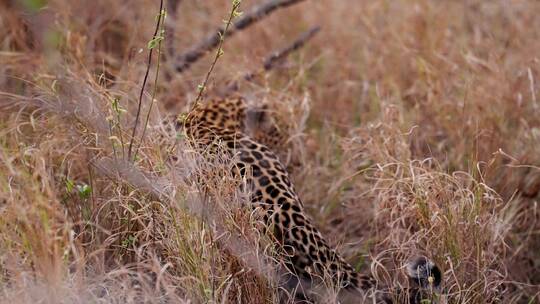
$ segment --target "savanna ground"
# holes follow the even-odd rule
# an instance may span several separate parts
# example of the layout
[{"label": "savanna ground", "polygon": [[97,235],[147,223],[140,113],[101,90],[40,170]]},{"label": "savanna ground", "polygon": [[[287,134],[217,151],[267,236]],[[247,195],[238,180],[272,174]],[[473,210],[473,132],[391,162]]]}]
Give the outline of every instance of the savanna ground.
[{"label": "savanna ground", "polygon": [[[371,1],[307,0],[275,13],[224,41],[223,52],[211,74],[204,95],[212,96],[237,79],[240,93],[254,103],[267,103],[290,140],[281,152],[291,165],[294,183],[311,217],[327,238],[359,271],[373,271],[383,283],[394,286],[405,282],[401,267],[413,256],[425,253],[444,270],[444,292],[449,303],[539,303],[540,287],[540,58],[540,1],[445,1],[393,0]],[[219,302],[270,303],[278,298],[271,249],[250,225],[250,215],[242,205],[246,195],[239,191],[233,176],[228,175],[227,159],[205,164],[182,137],[160,123],[167,115],[180,113],[193,103],[215,57],[215,49],[180,74],[175,69],[177,57],[217,29],[230,14],[231,0],[166,2],[165,39],[151,42],[154,53],[133,148],[138,153],[132,163],[127,158],[151,41],[159,14],[159,1],[130,1],[2,1],[0,11],[0,303],[36,303]],[[240,80],[245,73],[259,69],[267,56],[316,24],[322,31],[271,70],[248,82]],[[244,14],[264,0],[243,0],[240,9]],[[159,50],[159,77],[155,80]]]}]

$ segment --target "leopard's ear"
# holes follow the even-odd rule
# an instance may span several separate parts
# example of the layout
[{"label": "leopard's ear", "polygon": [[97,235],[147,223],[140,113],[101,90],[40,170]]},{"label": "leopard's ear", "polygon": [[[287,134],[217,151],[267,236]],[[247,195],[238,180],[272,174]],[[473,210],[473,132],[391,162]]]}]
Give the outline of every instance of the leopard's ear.
[{"label": "leopard's ear", "polygon": [[421,256],[415,258],[408,263],[406,268],[408,277],[413,284],[418,286],[421,288],[433,288],[437,289],[441,285],[442,279],[442,273],[436,264],[432,261],[426,257]]}]

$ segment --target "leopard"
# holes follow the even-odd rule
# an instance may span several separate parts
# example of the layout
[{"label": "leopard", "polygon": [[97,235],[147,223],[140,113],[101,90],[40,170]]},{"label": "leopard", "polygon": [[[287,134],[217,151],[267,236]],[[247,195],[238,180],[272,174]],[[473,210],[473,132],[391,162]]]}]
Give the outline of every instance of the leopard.
[{"label": "leopard", "polygon": [[[308,215],[285,166],[271,147],[278,149],[286,136],[279,133],[279,128],[265,122],[265,133],[250,129],[254,120],[273,121],[258,109],[254,112],[249,109],[245,99],[241,97],[211,99],[197,104],[185,115],[177,121],[177,127],[183,129],[184,135],[198,147],[208,151],[208,147],[223,147],[228,154],[232,156],[237,173],[245,180],[249,188],[251,208],[257,212],[265,228],[271,231],[274,240],[281,253],[281,258],[295,282],[315,282],[321,278],[331,278],[338,288],[360,295],[372,297],[377,303],[420,303],[424,291],[438,289],[442,280],[442,272],[431,260],[424,256],[418,257],[407,265],[407,273],[412,287],[398,291],[399,295],[389,295],[371,274],[359,273],[330,245]],[[305,300],[306,295],[298,295]]]}]

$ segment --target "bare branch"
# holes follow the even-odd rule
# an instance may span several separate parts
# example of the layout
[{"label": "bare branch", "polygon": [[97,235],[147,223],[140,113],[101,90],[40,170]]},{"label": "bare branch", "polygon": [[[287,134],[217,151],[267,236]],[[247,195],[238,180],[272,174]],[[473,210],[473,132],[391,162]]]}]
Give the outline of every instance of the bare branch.
[{"label": "bare branch", "polygon": [[286,57],[292,52],[300,48],[309,40],[316,34],[320,31],[320,26],[316,26],[301,34],[293,43],[282,49],[275,52],[266,59],[264,63],[264,71],[268,71],[272,69],[276,63],[280,61]]},{"label": "bare branch", "polygon": [[208,36],[201,42],[183,54],[178,57],[176,68],[177,72],[183,72],[208,52],[219,45],[222,34],[226,37],[233,35],[239,30],[242,30],[259,21],[270,14],[272,12],[280,8],[285,8],[306,0],[270,0],[265,3],[252,9],[250,12],[244,14],[243,16],[233,23],[229,30],[225,33],[225,28],[221,27],[212,34]]},{"label": "bare branch", "polygon": [[[308,41],[312,38],[320,31],[321,27],[320,26],[316,26],[303,33],[295,39],[292,43],[281,49],[274,52],[270,55],[266,57],[264,61],[263,68],[258,71],[246,73],[242,78],[243,80],[248,81],[252,81],[255,77],[259,75],[263,72],[267,72],[273,69],[278,62],[281,61],[291,54],[292,52],[297,50],[303,46]],[[223,95],[228,95],[233,92],[238,90],[238,81],[235,81],[226,87]]]}]

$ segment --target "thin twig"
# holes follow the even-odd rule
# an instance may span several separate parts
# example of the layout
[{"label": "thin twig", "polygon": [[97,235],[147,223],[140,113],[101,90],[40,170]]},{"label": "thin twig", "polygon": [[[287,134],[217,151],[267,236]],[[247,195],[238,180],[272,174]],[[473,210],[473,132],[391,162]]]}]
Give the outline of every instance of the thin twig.
[{"label": "thin twig", "polygon": [[[131,156],[133,143],[135,139],[136,131],[138,124],[141,110],[142,106],[142,102],[144,91],[145,86],[147,82],[148,77],[152,62],[153,48],[150,48],[145,75],[143,81],[139,96],[138,107],[136,115],[135,123],[133,127],[132,133],[128,150],[128,160],[131,160]],[[158,33],[163,16],[162,11],[163,13],[163,0],[160,0],[159,16],[156,22],[156,26],[154,34],[152,39],[155,39]]]},{"label": "thin twig", "polygon": [[[247,81],[251,81],[257,76],[265,72],[272,70],[278,62],[283,60],[293,52],[297,50],[303,46],[308,41],[312,38],[320,31],[321,27],[319,26],[315,26],[299,35],[292,43],[281,49],[274,52],[265,58],[262,68],[254,72],[250,72],[245,74],[241,79]],[[234,82],[227,86],[224,91],[223,95],[228,95],[233,92],[238,90],[238,81],[234,81]]]},{"label": "thin twig", "polygon": [[233,24],[230,30],[225,31],[223,27],[220,28],[201,42],[188,51],[178,57],[178,61],[176,65],[176,70],[179,72],[183,72],[208,52],[220,44],[221,35],[230,36],[234,34],[239,30],[242,30],[261,20],[277,9],[281,8],[285,8],[306,0],[270,0],[263,4],[252,9],[250,12],[246,13]]}]

